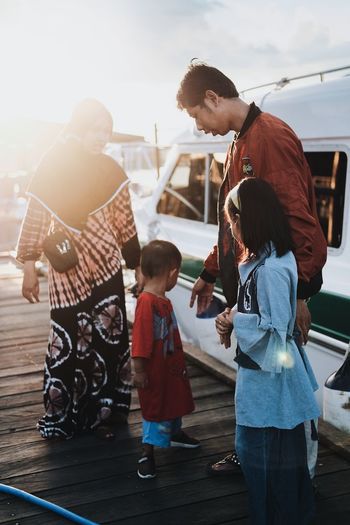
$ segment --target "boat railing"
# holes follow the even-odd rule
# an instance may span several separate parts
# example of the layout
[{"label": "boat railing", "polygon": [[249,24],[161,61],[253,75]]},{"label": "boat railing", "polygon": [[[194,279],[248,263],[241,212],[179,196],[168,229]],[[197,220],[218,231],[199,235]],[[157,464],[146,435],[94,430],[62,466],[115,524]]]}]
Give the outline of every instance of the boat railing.
[{"label": "boat railing", "polygon": [[275,89],[281,89],[287,85],[294,81],[315,77],[319,77],[321,82],[323,82],[325,75],[333,73],[350,69],[350,65],[340,67],[331,69],[330,69],[293,77],[282,77],[280,80],[272,82],[262,84],[242,90],[239,94],[243,95],[248,92],[259,89],[269,87],[275,87]]}]

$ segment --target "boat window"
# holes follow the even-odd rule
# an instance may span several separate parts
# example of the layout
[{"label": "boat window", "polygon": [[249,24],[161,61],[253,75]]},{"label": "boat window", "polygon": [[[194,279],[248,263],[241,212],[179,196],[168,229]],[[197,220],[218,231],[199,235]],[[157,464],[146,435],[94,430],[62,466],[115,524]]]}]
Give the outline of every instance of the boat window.
[{"label": "boat window", "polygon": [[305,152],[314,180],[318,214],[323,231],[327,241],[328,246],[338,248],[341,244],[342,239],[346,173],[347,169],[347,157],[345,153],[340,151],[324,151],[316,152]]},{"label": "boat window", "polygon": [[203,222],[204,218],[205,188],[205,177],[206,155],[185,154],[180,156],[179,160],[164,190],[157,207],[158,214],[160,213]]},{"label": "boat window", "polygon": [[210,182],[209,189],[209,202],[208,219],[208,223],[216,225],[218,223],[217,218],[217,205],[218,201],[219,191],[223,178],[223,159],[216,158],[219,156],[213,155],[210,166],[210,174],[209,178]]}]

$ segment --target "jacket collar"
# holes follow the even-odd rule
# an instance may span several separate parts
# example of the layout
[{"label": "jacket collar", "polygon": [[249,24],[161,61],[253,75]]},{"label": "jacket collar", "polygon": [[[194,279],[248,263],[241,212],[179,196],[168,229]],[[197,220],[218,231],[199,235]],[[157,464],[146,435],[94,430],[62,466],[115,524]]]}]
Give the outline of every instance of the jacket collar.
[{"label": "jacket collar", "polygon": [[249,128],[257,117],[257,116],[261,114],[262,112],[255,104],[253,101],[250,105],[249,111],[245,120],[239,133],[239,138],[243,138],[241,137],[247,132]]},{"label": "jacket collar", "polygon": [[258,257],[246,261],[239,264],[239,270],[240,280],[243,285],[247,279],[249,275],[256,267],[264,262],[267,258],[276,253],[276,250],[273,243],[269,241],[265,246]]}]

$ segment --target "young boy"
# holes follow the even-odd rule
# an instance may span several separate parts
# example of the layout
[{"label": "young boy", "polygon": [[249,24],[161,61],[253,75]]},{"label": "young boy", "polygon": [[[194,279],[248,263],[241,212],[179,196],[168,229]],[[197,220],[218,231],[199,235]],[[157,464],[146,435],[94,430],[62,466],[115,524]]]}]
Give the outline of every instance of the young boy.
[{"label": "young boy", "polygon": [[173,446],[188,448],[196,448],[201,444],[197,440],[189,437],[181,429],[181,417],[193,411],[194,406],[190,384],[188,379],[183,350],[176,320],[170,300],[166,297],[165,292],[171,290],[176,284],[181,263],[181,255],[177,247],[168,241],[154,240],[144,247],[141,253],[141,268],[144,278],[144,288],[137,301],[132,341],[132,355],[135,375],[134,383],[138,391],[143,420],[143,448],[142,455],[138,462],[138,476],[143,479],[155,478],[156,474],[154,455],[154,446],[166,447]]}]

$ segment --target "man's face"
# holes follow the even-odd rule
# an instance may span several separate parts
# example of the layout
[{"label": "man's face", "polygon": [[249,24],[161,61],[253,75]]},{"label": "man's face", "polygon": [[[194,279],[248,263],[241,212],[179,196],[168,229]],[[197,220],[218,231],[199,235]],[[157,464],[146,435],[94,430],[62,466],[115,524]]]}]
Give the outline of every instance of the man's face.
[{"label": "man's face", "polygon": [[222,109],[222,105],[220,100],[215,102],[211,99],[205,98],[203,104],[187,108],[186,110],[189,116],[194,119],[198,130],[214,135],[226,135],[230,130],[227,116]]}]

